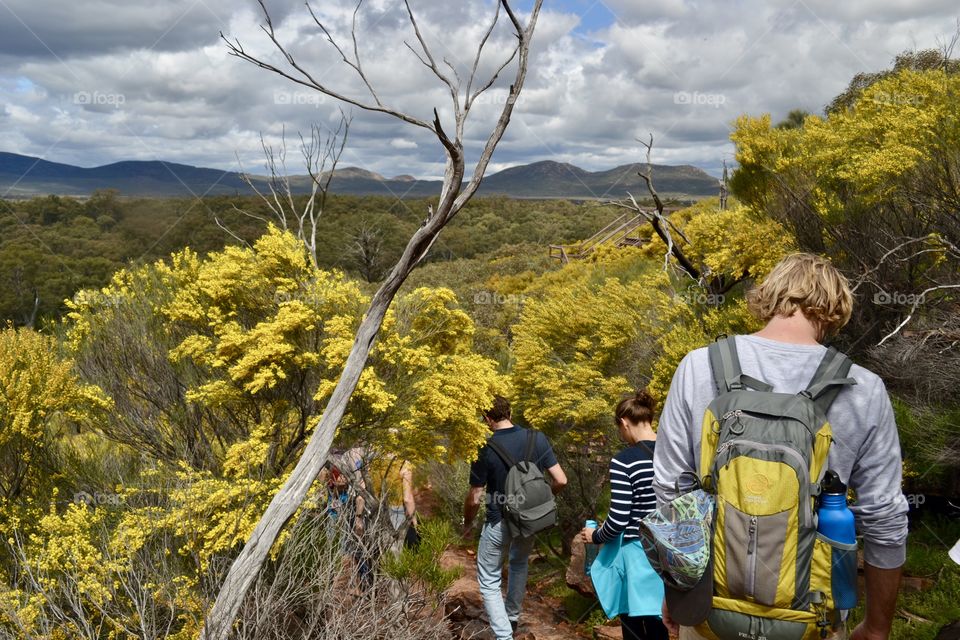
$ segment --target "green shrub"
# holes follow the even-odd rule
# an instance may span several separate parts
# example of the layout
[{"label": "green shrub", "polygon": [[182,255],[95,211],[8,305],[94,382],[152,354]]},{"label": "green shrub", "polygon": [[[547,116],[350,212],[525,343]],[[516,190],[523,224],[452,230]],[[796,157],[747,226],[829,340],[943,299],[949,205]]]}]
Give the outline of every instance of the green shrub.
[{"label": "green shrub", "polygon": [[440,519],[428,519],[421,522],[418,527],[421,537],[421,543],[414,549],[404,547],[398,554],[386,556],[380,566],[387,575],[401,582],[416,582],[424,586],[429,593],[436,595],[443,594],[462,574],[462,569],[458,567],[445,568],[440,564],[443,553],[455,538],[454,528],[449,521]]}]

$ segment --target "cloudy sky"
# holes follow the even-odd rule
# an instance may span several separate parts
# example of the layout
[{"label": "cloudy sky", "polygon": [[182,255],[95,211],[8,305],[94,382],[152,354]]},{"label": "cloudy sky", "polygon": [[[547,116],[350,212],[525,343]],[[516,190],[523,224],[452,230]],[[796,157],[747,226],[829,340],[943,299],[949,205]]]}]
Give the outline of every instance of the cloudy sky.
[{"label": "cloudy sky", "polygon": [[[696,165],[715,173],[733,151],[727,139],[731,123],[740,113],[771,113],[776,120],[795,107],[817,112],[859,72],[883,69],[904,49],[938,47],[956,30],[960,10],[954,0],[545,0],[535,39],[527,85],[509,129],[494,158],[491,170],[544,159],[569,162],[594,171],[642,159],[636,137],[656,136],[655,162]],[[0,149],[88,167],[126,159],[159,159],[226,169],[262,170],[259,134],[275,144],[285,129],[289,138],[314,123],[324,128],[337,126],[338,103],[230,56],[219,34],[238,39],[247,51],[279,65],[283,61],[260,28],[263,17],[256,0],[0,0]],[[357,16],[358,48],[367,76],[385,104],[427,120],[435,107],[449,123],[450,96],[405,46],[416,41],[401,0],[366,0]],[[386,116],[353,109],[353,124],[343,162],[387,174],[441,175],[443,152],[430,134]],[[281,41],[313,76],[345,94],[369,101],[365,87],[324,38],[301,0],[265,0]],[[478,42],[496,6],[492,0],[410,0],[425,37],[438,58],[445,58],[466,78]],[[475,157],[505,95],[507,74],[475,108],[465,136],[469,157]],[[348,45],[354,2],[316,0],[311,6],[334,36]],[[510,34],[504,23],[487,47],[480,73],[496,68],[510,48]],[[523,11],[532,0],[514,2]]]}]

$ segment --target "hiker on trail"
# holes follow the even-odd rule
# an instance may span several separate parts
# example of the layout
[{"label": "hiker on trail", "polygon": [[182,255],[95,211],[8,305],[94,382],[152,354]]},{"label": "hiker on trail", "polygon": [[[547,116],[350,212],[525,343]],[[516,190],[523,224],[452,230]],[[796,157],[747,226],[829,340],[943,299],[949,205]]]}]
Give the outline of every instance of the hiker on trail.
[{"label": "hiker on trail", "polygon": [[849,636],[851,640],[885,640],[890,632],[906,547],[908,507],[901,490],[901,450],[890,400],[880,377],[819,343],[839,331],[850,318],[853,300],[847,281],[827,260],[811,254],[794,254],[783,259],[762,283],[748,294],[749,309],[766,326],[755,334],[734,336],[688,353],[677,367],[658,427],[659,436],[654,459],[654,487],[661,506],[674,499],[683,489],[677,481],[683,472],[694,472],[715,500],[712,567],[705,571],[701,582],[688,592],[667,589],[663,617],[669,628],[679,627],[681,640],[703,638],[818,638],[837,627],[844,614],[835,610],[837,558],[852,560],[855,583],[855,540],[852,553],[820,536],[814,510],[826,470],[835,471],[843,483],[841,505],[848,486],[857,496],[850,508],[863,541],[866,605],[865,618]]},{"label": "hiker on trail", "polygon": [[365,463],[365,451],[358,446],[347,450],[334,450],[317,479],[326,484],[327,493],[326,504],[326,512],[329,532],[331,536],[340,535],[341,550],[353,558],[356,565],[358,578],[361,585],[368,588],[373,582],[371,555],[364,542],[366,502],[363,497],[365,486],[362,473]]},{"label": "hiker on trail", "polygon": [[368,464],[372,485],[371,489],[374,496],[384,501],[389,511],[390,523],[395,531],[400,532],[405,546],[414,547],[419,541],[417,530],[416,504],[413,487],[413,467],[411,463],[389,455],[376,455]]},{"label": "hiker on trail", "polygon": [[[463,536],[469,535],[483,496],[486,492],[486,521],[482,527],[477,554],[477,574],[480,591],[492,630],[497,640],[511,640],[517,628],[527,582],[528,560],[537,532],[555,523],[557,511],[552,497],[567,484],[567,479],[546,437],[542,433],[513,425],[509,400],[497,395],[491,408],[483,413],[483,420],[493,433],[470,468],[470,488],[464,504]],[[501,591],[502,566],[508,557],[508,583],[506,600]]]},{"label": "hiker on trail", "polygon": [[[615,607],[621,611],[604,609],[609,616],[619,613],[623,640],[667,640],[668,633],[660,618],[660,607],[663,591],[662,583],[647,560],[639,536],[639,523],[641,518],[656,508],[656,498],[653,488],[653,460],[656,435],[652,427],[655,403],[651,395],[644,388],[633,396],[622,400],[615,409],[614,418],[621,439],[628,445],[611,459],[610,468],[611,502],[608,516],[599,529],[586,527],[581,531],[581,538],[585,544],[619,544],[625,573],[616,576],[621,594]],[[603,598],[595,576],[594,583],[602,602]]]},{"label": "hiker on trail", "polygon": [[362,522],[363,502],[356,488],[364,486],[359,471],[362,465],[361,450],[356,448],[350,450],[334,449],[318,475],[318,484],[325,487],[325,511],[331,526],[342,517],[350,521],[348,526],[344,527],[344,531],[362,532]]},{"label": "hiker on trail", "polygon": [[349,480],[346,475],[328,461],[318,476],[318,482],[326,487],[326,507],[325,511],[331,522],[335,521],[342,514],[351,513]]}]

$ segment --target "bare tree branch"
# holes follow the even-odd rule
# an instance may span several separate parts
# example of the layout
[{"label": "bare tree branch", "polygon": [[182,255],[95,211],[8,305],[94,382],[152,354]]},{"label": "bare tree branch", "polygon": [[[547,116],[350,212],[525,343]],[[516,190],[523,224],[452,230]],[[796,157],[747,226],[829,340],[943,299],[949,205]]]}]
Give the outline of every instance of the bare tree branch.
[{"label": "bare tree branch", "polygon": [[[457,87],[440,69],[436,63],[432,53],[421,32],[409,2],[409,0],[403,0],[408,14],[410,22],[414,29],[415,34],[423,52],[429,62],[427,65],[440,80],[446,84],[455,97],[457,93]],[[413,50],[408,43],[407,47]]]},{"label": "bare tree branch", "polygon": [[[267,24],[261,28],[274,45],[283,55],[287,62],[297,75],[279,68],[246,52],[238,40],[229,40],[221,33],[221,37],[227,45],[229,54],[251,63],[258,67],[275,73],[295,83],[312,89],[346,103],[368,111],[385,113],[413,125],[432,131],[432,127],[425,121],[382,104],[374,91],[374,104],[366,103],[333,90],[313,77],[278,40],[263,0],[258,0]],[[346,59],[341,48],[334,44],[338,52],[347,64],[356,70],[355,64]]]},{"label": "bare tree branch", "polygon": [[527,26],[525,30],[513,13],[508,0],[500,0],[506,11],[511,17],[511,21],[517,30],[518,44],[518,63],[516,77],[511,85],[506,103],[503,108],[493,131],[488,138],[473,173],[473,177],[453,204],[454,211],[459,211],[474,194],[479,186],[493,153],[504,133],[509,122],[517,99],[525,81],[529,59],[530,44],[542,4],[542,0],[535,0]]},{"label": "bare tree branch", "polygon": [[378,107],[384,107],[379,97],[367,78],[362,68],[362,64],[360,60],[358,44],[356,36],[356,29],[357,15],[362,5],[363,0],[359,0],[353,12],[351,30],[351,36],[353,44],[353,49],[354,59],[350,60],[324,24],[319,20],[310,4],[306,3],[307,8],[313,20],[322,31],[328,41],[336,50],[340,54],[342,61],[356,71],[367,88]]},{"label": "bare tree branch", "polygon": [[[629,202],[621,201],[610,201],[606,203],[642,214],[650,223],[655,232],[667,248],[664,257],[664,269],[668,268],[670,255],[674,257],[682,270],[692,279],[702,284],[705,275],[703,271],[692,264],[678,244],[674,241],[672,231],[677,233],[685,243],[689,244],[689,241],[680,229],[675,226],[665,214],[665,207],[653,184],[652,169],[652,150],[654,142],[653,135],[650,134],[649,142],[637,139],[646,149],[646,170],[638,170],[638,174],[644,181],[655,206],[655,211],[650,211],[640,206],[632,194],[628,193]],[[721,283],[711,283],[712,287]]]},{"label": "bare tree branch", "polygon": [[233,238],[240,244],[244,246],[249,246],[248,242],[239,236],[226,226],[222,222],[218,216],[214,215],[214,220],[218,227],[219,227],[225,232]]},{"label": "bare tree branch", "polygon": [[490,36],[498,23],[500,12],[500,5],[498,2],[494,16],[487,30],[484,34],[478,46],[477,50],[468,80],[466,88],[466,94],[468,98],[466,103],[468,108],[473,99],[470,99],[472,86],[477,73],[483,50]]},{"label": "bare tree branch", "polygon": [[[508,0],[501,0],[501,3],[511,22],[516,33],[521,34],[525,33],[522,25],[511,7]],[[539,2],[534,8],[534,16],[539,11]]]},{"label": "bare tree branch", "polygon": [[882,346],[888,340],[899,333],[911,320],[916,312],[919,306],[925,302],[926,295],[935,291],[951,289],[960,289],[960,284],[952,285],[941,285],[927,288],[916,296],[909,312],[902,322],[899,323],[897,327],[878,342],[877,347]]},{"label": "bare tree branch", "polygon": [[[261,134],[261,144],[264,154],[268,173],[266,193],[258,187],[258,179],[242,171],[241,178],[254,192],[272,213],[273,221],[285,230],[293,230],[306,248],[314,267],[318,266],[316,238],[319,218],[325,209],[335,171],[345,147],[352,119],[341,110],[341,118],[336,129],[329,132],[325,140],[319,126],[312,124],[309,142],[298,132],[301,153],[310,181],[310,191],[301,209],[297,205],[293,186],[286,168],[286,139],[284,130],[279,151],[268,145]],[[267,224],[271,221],[262,216],[245,211],[234,205],[233,209],[239,213]],[[215,219],[217,224],[234,238],[246,244],[242,239],[219,220]]]},{"label": "bare tree branch", "polygon": [[[200,636],[202,640],[227,640],[238,612],[280,533],[296,512],[327,458],[335,433],[358,382],[390,304],[411,271],[425,256],[446,224],[453,219],[474,194],[479,186],[494,151],[503,136],[526,77],[531,41],[542,5],[542,0],[535,0],[526,25],[521,24],[509,5],[509,0],[500,0],[513,25],[518,39],[516,72],[510,87],[508,100],[502,107],[494,127],[485,142],[470,180],[463,184],[465,173],[463,144],[464,128],[467,113],[460,110],[458,90],[451,89],[455,118],[455,137],[451,140],[443,130],[436,108],[432,125],[401,112],[349,98],[319,82],[300,66],[277,40],[269,20],[264,30],[297,74],[288,73],[245,53],[239,43],[226,41],[232,54],[332,97],[367,110],[387,113],[410,124],[433,131],[447,154],[443,184],[437,202],[422,225],[411,236],[401,256],[375,294],[361,323],[337,384],[330,397],[320,420],[304,449],[301,457],[283,485],[273,498],[228,572],[215,603],[207,616]],[[428,60],[432,59],[407,2],[408,13]],[[440,71],[437,76],[450,88],[452,84]]]},{"label": "bare tree branch", "polygon": [[[447,86],[451,97],[455,118],[459,124],[461,120],[461,109],[459,91],[459,78],[456,84],[439,68],[427,43],[423,36],[408,0],[404,0],[409,19],[426,60],[422,57],[406,42],[404,43],[417,57],[439,79]],[[438,117],[434,125],[439,126]]]}]

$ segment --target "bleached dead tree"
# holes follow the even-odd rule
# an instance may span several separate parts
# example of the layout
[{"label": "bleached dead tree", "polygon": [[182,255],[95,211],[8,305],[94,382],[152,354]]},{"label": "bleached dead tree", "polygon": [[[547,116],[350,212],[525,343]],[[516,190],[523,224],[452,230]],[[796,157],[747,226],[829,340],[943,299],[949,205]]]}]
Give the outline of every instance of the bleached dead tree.
[{"label": "bleached dead tree", "polygon": [[707,265],[695,264],[684,249],[690,247],[690,241],[680,228],[675,225],[667,214],[662,200],[654,185],[653,176],[652,151],[655,138],[650,134],[649,141],[636,140],[646,148],[646,167],[637,171],[638,176],[643,180],[654,206],[652,208],[640,205],[634,196],[628,192],[627,199],[605,201],[606,204],[626,209],[645,218],[666,248],[663,258],[665,270],[671,265],[671,258],[675,261],[677,269],[710,293],[723,295],[747,277],[746,273],[736,277],[727,277],[722,274],[714,274]]},{"label": "bleached dead tree", "polygon": [[[465,83],[448,59],[438,60],[422,33],[408,0],[404,2],[417,45],[406,45],[448,91],[453,112],[452,128],[444,128],[436,108],[431,122],[388,106],[380,97],[364,71],[357,43],[356,17],[363,1],[357,4],[352,31],[352,52],[345,51],[308,5],[313,20],[346,65],[357,73],[370,97],[352,97],[329,86],[303,66],[278,38],[263,0],[259,0],[265,19],[263,30],[284,58],[286,65],[282,68],[247,53],[239,41],[225,39],[231,54],[300,85],[361,109],[386,114],[435,135],[446,156],[443,185],[436,205],[430,207],[422,225],[410,238],[401,256],[374,296],[359,328],[339,381],[303,454],[284,485],[274,497],[229,571],[201,632],[202,640],[227,640],[243,601],[282,529],[299,507],[327,457],[337,427],[360,377],[389,305],[411,270],[424,258],[440,232],[476,193],[494,151],[505,132],[526,78],[531,42],[543,0],[535,0],[525,24],[506,0],[499,1],[489,26],[482,36]],[[509,91],[493,129],[487,137],[471,175],[466,179],[464,144],[465,125],[476,99],[492,86],[502,72],[515,61],[515,69]],[[506,14],[517,41],[504,60],[488,78],[477,78],[483,51],[502,14]]]},{"label": "bleached dead tree", "polygon": [[721,274],[712,273],[708,266],[695,264],[683,249],[690,246],[690,242],[682,230],[673,223],[665,211],[665,206],[654,185],[653,176],[652,151],[654,144],[654,137],[650,133],[648,141],[636,139],[646,150],[646,167],[637,171],[638,176],[643,180],[654,208],[641,206],[633,195],[628,192],[627,199],[606,201],[607,204],[626,209],[645,218],[666,248],[663,258],[665,270],[671,265],[671,257],[675,262],[679,270],[711,294],[724,294],[747,277],[746,273],[736,277],[726,277]]},{"label": "bleached dead tree", "polygon": [[[262,180],[245,172],[240,173],[241,179],[252,189],[267,208],[271,215],[266,217],[233,206],[234,211],[242,215],[259,221],[266,225],[272,223],[278,225],[282,230],[294,232],[306,249],[315,268],[319,266],[316,245],[318,221],[325,208],[333,178],[346,144],[352,119],[342,112],[337,128],[324,134],[318,125],[312,124],[308,140],[299,132],[300,150],[309,181],[309,190],[301,204],[297,202],[296,186],[292,183],[286,164],[287,147],[285,130],[282,134],[280,146],[276,149],[261,136],[260,140],[265,159],[265,166],[268,173],[265,187]],[[241,243],[246,243],[215,215],[217,225]]]},{"label": "bleached dead tree", "polygon": [[683,241],[688,241],[682,231],[673,224],[665,214],[665,207],[653,184],[652,161],[653,135],[651,134],[648,142],[637,139],[646,149],[646,169],[637,171],[639,178],[643,179],[654,205],[653,209],[641,206],[632,194],[627,193],[628,199],[607,201],[606,203],[620,208],[624,208],[641,215],[647,220],[667,248],[664,257],[664,268],[668,267],[671,256],[676,260],[682,270],[691,278],[699,282],[702,278],[701,270],[692,264],[673,237],[673,233],[677,233]]}]

